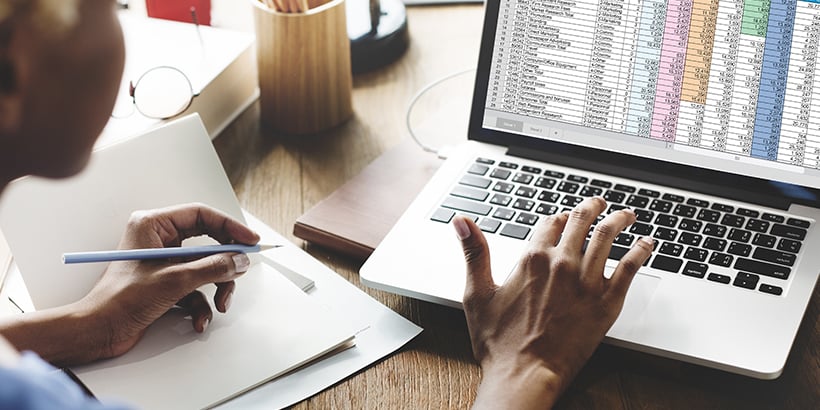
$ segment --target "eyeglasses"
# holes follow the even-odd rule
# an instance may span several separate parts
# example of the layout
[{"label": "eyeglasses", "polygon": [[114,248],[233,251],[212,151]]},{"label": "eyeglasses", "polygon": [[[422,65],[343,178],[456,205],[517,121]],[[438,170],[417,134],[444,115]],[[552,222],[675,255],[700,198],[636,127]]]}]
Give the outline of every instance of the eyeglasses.
[{"label": "eyeglasses", "polygon": [[134,114],[134,109],[147,118],[164,120],[178,116],[189,108],[194,98],[198,96],[194,91],[190,80],[181,70],[168,66],[159,66],[146,71],[136,82],[130,81],[129,86],[129,92],[130,102],[118,101],[111,116],[115,118],[124,118]]}]

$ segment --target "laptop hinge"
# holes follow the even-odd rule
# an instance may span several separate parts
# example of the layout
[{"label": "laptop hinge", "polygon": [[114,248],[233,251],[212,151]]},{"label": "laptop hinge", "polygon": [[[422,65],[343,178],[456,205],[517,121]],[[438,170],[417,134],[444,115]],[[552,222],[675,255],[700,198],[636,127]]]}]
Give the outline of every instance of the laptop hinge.
[{"label": "laptop hinge", "polygon": [[[762,187],[752,189],[748,184],[738,185],[737,180],[728,181],[724,184],[705,182],[715,180],[715,178],[690,179],[677,177],[685,166],[672,164],[664,166],[665,162],[655,161],[658,166],[649,171],[624,166],[618,164],[629,163],[631,157],[623,154],[601,152],[594,158],[585,158],[565,152],[557,152],[541,151],[529,148],[516,146],[509,146],[507,155],[525,158],[620,177],[696,192],[783,210],[788,210],[791,204],[790,198],[785,197],[776,188],[760,182],[766,181],[757,180]],[[748,189],[736,189],[737,185]]]}]

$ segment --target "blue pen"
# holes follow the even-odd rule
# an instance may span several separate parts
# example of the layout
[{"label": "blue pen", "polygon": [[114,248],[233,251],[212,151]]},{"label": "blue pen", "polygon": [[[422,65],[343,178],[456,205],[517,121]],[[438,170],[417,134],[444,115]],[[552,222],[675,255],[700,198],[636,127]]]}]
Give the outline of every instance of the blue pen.
[{"label": "blue pen", "polygon": [[139,249],[86,252],[64,253],[62,258],[64,264],[103,262],[119,261],[126,260],[137,260],[171,258],[178,257],[199,257],[226,252],[253,253],[280,247],[283,245],[252,245],[228,244],[226,245],[217,245]]}]

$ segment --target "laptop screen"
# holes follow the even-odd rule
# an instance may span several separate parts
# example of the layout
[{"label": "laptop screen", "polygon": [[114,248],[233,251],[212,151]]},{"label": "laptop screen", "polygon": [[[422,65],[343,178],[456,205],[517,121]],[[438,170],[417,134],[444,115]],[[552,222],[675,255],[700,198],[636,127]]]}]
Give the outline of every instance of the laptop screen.
[{"label": "laptop screen", "polygon": [[820,189],[820,74],[815,75],[820,45],[820,0],[489,0],[476,90],[483,100],[480,122],[483,130],[563,143]]}]

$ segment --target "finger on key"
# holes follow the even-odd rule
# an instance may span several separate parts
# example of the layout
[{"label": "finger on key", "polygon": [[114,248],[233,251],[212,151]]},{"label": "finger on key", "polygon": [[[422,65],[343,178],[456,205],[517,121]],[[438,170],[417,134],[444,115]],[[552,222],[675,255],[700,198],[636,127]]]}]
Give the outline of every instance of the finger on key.
[{"label": "finger on key", "polygon": [[529,246],[532,249],[545,249],[555,247],[559,240],[567,222],[569,216],[568,212],[557,213],[541,220],[536,227],[531,238]]},{"label": "finger on key", "polygon": [[584,200],[573,209],[570,214],[559,245],[563,249],[574,254],[578,254],[582,251],[589,229],[595,220],[606,208],[606,201],[601,197],[592,197]]},{"label": "finger on key", "polygon": [[622,230],[635,222],[636,218],[634,211],[630,209],[624,209],[612,213],[608,215],[600,222],[596,226],[589,241],[582,264],[582,274],[592,280],[600,280],[603,276],[603,271],[613,245],[613,241]]}]

